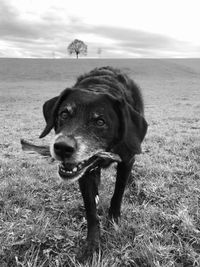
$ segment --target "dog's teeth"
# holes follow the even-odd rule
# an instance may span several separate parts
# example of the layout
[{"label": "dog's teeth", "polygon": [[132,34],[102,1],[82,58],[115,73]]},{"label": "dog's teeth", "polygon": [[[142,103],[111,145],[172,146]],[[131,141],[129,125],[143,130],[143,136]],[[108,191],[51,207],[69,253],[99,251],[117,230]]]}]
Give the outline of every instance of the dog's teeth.
[{"label": "dog's teeth", "polygon": [[88,160],[84,160],[81,162],[72,169],[70,170],[66,169],[65,165],[62,163],[59,164],[59,168],[62,173],[66,175],[74,175],[79,171],[83,169],[87,164]]},{"label": "dog's teeth", "polygon": [[77,172],[78,168],[76,167],[74,167],[73,170],[73,172]]},{"label": "dog's teeth", "polygon": [[82,169],[82,163],[80,163],[79,162],[78,167],[79,170]]}]

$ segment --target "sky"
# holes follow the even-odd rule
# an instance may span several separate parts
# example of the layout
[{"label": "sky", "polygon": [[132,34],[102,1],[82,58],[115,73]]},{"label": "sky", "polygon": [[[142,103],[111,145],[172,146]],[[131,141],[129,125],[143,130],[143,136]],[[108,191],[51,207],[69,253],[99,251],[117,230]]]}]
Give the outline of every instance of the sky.
[{"label": "sky", "polygon": [[177,58],[200,57],[200,0],[114,0],[48,0],[0,0],[0,57],[35,58],[65,58],[72,57],[67,52],[67,46],[75,39],[80,39],[87,45],[88,49],[87,57],[116,58]]}]

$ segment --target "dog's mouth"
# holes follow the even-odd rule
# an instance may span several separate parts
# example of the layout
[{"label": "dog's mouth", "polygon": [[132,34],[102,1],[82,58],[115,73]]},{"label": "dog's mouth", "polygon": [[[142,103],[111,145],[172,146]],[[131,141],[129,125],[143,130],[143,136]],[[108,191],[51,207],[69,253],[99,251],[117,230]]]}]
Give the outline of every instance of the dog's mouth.
[{"label": "dog's mouth", "polygon": [[86,171],[90,171],[98,167],[103,160],[106,161],[112,162],[117,161],[115,162],[120,162],[121,160],[119,156],[110,152],[98,152],[98,153],[86,160],[84,160],[78,163],[74,163],[62,162],[60,163],[58,169],[58,173],[61,178],[65,180],[76,180],[83,176]]},{"label": "dog's mouth", "polygon": [[67,163],[61,162],[59,165],[59,167],[58,172],[61,178],[66,179],[72,179],[77,177],[77,176],[81,177],[87,170],[94,168],[98,166],[99,158],[95,156],[93,156],[87,160],[77,163]]}]

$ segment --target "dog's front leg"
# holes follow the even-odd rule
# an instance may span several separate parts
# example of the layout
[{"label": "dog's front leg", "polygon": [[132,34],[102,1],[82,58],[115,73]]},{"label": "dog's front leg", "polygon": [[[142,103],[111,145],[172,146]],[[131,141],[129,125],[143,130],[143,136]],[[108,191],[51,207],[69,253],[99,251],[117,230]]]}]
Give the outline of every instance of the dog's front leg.
[{"label": "dog's front leg", "polygon": [[80,261],[84,261],[92,256],[95,251],[99,248],[100,238],[100,228],[99,219],[97,214],[96,201],[98,194],[98,186],[100,179],[100,168],[98,168],[87,173],[79,180],[79,184],[83,199],[86,213],[87,225],[87,237],[85,246],[82,248],[78,254],[78,258]]},{"label": "dog's front leg", "polygon": [[113,196],[111,200],[111,204],[109,210],[109,218],[110,220],[116,222],[114,223],[118,223],[118,218],[119,220],[120,214],[121,204],[125,188],[128,180],[130,176],[132,167],[133,165],[133,161],[129,163],[126,163],[124,162],[118,163],[117,170],[117,175],[116,179],[115,188]]}]

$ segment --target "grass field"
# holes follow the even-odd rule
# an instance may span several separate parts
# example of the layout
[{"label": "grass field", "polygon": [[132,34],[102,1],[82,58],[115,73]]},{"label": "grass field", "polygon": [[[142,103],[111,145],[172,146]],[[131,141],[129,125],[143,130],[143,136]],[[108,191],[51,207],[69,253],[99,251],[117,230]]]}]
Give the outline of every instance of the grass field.
[{"label": "grass field", "polygon": [[[0,216],[0,267],[25,266],[30,267],[87,266],[112,267],[116,266],[165,267],[183,267],[200,266],[200,59],[170,60],[137,59],[133,60],[62,60],[0,59]],[[113,190],[114,178],[114,167],[106,172],[104,170],[100,191],[100,201],[99,212],[101,219],[101,253],[94,256],[91,264],[87,263],[83,265],[76,261],[76,253],[79,246],[86,235],[86,223],[82,199],[77,184],[69,185],[60,183],[56,176],[57,164],[36,155],[30,155],[21,151],[19,139],[23,138],[34,141],[48,143],[52,136],[47,136],[44,141],[37,139],[45,124],[42,115],[42,105],[44,101],[54,96],[66,87],[71,85],[78,75],[100,65],[110,65],[118,67],[126,71],[142,88],[146,107],[145,112],[149,127],[147,136],[143,144],[143,153],[137,156],[135,166],[133,170],[133,180],[129,185],[125,193],[122,209],[122,216],[119,227],[108,227],[106,220],[109,203]]]}]

